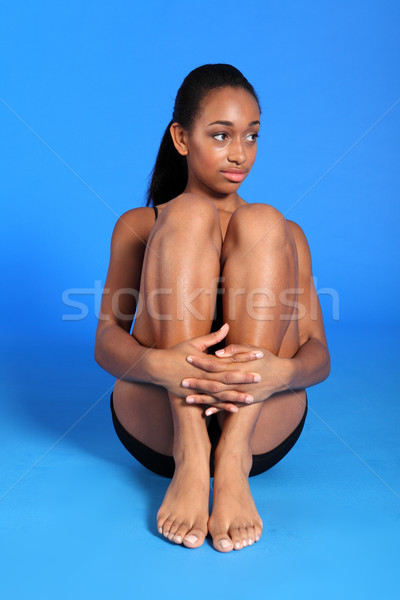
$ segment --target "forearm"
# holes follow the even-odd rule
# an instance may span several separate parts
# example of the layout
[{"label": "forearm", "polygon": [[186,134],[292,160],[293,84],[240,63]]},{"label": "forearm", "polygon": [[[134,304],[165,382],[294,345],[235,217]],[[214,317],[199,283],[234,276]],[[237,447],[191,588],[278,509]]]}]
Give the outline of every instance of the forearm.
[{"label": "forearm", "polygon": [[302,389],[310,387],[325,380],[328,376],[330,371],[330,359],[329,352],[326,345],[316,338],[311,338],[302,345],[292,359],[289,359],[288,367],[288,371],[285,379],[288,389]]},{"label": "forearm", "polygon": [[153,383],[152,368],[154,361],[150,360],[150,355],[161,351],[143,346],[131,335],[116,324],[116,322],[108,325],[99,331],[96,336],[95,353],[95,360],[102,368],[117,378],[129,381],[133,381]]}]

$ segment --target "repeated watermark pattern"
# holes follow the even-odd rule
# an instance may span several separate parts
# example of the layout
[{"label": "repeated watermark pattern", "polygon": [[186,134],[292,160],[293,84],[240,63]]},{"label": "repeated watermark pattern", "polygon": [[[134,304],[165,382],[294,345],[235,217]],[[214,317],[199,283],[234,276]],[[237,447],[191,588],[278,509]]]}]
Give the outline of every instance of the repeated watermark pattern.
[{"label": "repeated watermark pattern", "polygon": [[[0,102],[65,166],[95,197],[115,215],[118,216],[114,209],[99,196],[76,171],[71,168],[64,159],[53,150],[49,145],[4,99],[0,97]],[[316,182],[284,213],[284,217],[316,187],[322,179],[326,176],[348,155],[350,151],[364,139],[400,102],[400,97],[383,113],[373,125],[369,127],[355,143],[342,154]],[[78,321],[90,314],[88,305],[84,302],[78,302],[73,296],[82,296],[82,288],[71,288],[62,292],[62,301],[65,306],[82,311],[78,313],[69,313],[61,315],[64,321]],[[66,437],[107,394],[111,390],[107,390],[92,406],[89,410],[84,413],[40,458],[1,496],[0,500],[4,499],[62,440]],[[335,290],[328,287],[317,291],[317,296],[328,295],[332,297],[332,315],[335,320],[339,320],[339,293]],[[349,446],[324,420],[324,425],[344,444],[346,448],[356,456],[362,464],[368,468],[388,489],[398,497],[397,493]],[[83,295],[95,296],[94,310],[100,315],[101,298],[102,294],[101,282],[96,281],[93,288],[86,288]],[[322,421],[322,420],[313,409],[313,414]],[[138,237],[135,231],[131,232]]]},{"label": "repeated watermark pattern", "polygon": [[[131,321],[136,317],[141,315],[144,308],[151,319],[159,321],[182,321],[190,317],[200,321],[212,319],[214,315],[215,305],[209,300],[210,314],[203,314],[194,305],[201,297],[222,294],[225,298],[226,313],[223,319],[231,322],[243,317],[243,309],[248,317],[257,321],[269,321],[275,319],[271,311],[280,308],[279,319],[283,321],[300,321],[306,317],[312,321],[317,321],[319,313],[319,298],[326,295],[330,300],[330,313],[325,318],[330,316],[333,321],[339,321],[339,294],[336,289],[328,287],[318,289],[316,276],[310,280],[310,289],[298,288],[289,288],[281,290],[278,294],[273,290],[266,287],[260,287],[252,289],[223,287],[196,288],[188,292],[185,288],[183,279],[178,277],[174,288],[170,287],[155,288],[144,297],[144,294],[133,288],[122,288],[113,293],[110,299],[112,313],[118,321]],[[110,315],[101,313],[101,304],[102,296],[110,296],[110,290],[102,287],[100,280],[95,280],[93,287],[81,288],[67,288],[61,292],[61,303],[69,310],[61,315],[62,321],[77,322],[84,320],[92,313],[98,320],[110,320]],[[132,312],[127,313],[120,310],[121,299],[131,299]],[[173,305],[168,312],[160,312],[161,303]],[[240,303],[240,313],[238,309],[238,299]],[[218,279],[223,283],[223,277]]]}]

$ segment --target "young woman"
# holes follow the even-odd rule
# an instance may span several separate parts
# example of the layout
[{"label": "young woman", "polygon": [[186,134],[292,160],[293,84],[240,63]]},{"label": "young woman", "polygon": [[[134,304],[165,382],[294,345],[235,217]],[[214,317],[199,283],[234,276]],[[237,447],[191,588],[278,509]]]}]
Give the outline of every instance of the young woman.
[{"label": "young woman", "polygon": [[[172,479],[157,515],[157,530],[171,541],[193,549],[200,546],[209,532],[216,550],[223,552],[241,549],[261,539],[262,523],[251,494],[248,478],[272,467],[291,449],[301,433],[307,412],[306,388],[327,378],[329,371],[329,357],[318,298],[313,285],[309,247],[301,228],[265,202],[262,189],[256,203],[249,204],[237,194],[240,185],[250,172],[256,157],[260,115],[259,101],[253,87],[237,69],[225,64],[199,66],[186,77],[177,95],[172,119],[163,137],[149,187],[147,206],[129,210],[118,220],[112,236],[111,256],[97,333],[95,355],[98,363],[117,378],[110,402],[115,429],[124,446],[148,469]],[[209,516],[210,475],[213,479],[213,509]]]}]

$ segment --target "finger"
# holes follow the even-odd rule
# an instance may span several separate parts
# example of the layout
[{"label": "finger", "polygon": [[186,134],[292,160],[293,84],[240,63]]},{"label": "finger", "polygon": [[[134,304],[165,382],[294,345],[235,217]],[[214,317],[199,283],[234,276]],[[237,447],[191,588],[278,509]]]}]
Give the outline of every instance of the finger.
[{"label": "finger", "polygon": [[200,336],[192,339],[191,341],[197,349],[203,352],[207,348],[216,344],[223,340],[226,336],[229,330],[229,324],[225,323],[219,330],[210,333],[204,336]]},{"label": "finger", "polygon": [[194,355],[190,355],[185,359],[192,365],[205,371],[214,373],[219,372],[226,370],[227,363],[222,362],[222,360],[217,360],[209,355],[199,355],[201,356]]},{"label": "finger", "polygon": [[230,362],[239,363],[247,362],[257,360],[263,358],[264,354],[260,351],[248,350],[245,352],[235,354],[223,353],[224,354],[218,353],[217,355],[218,350],[215,354],[219,360],[224,359]]},{"label": "finger", "polygon": [[220,402],[216,401],[213,397],[205,395],[195,395],[187,397],[186,401],[190,404],[194,404],[199,405],[206,404],[212,404],[206,409],[205,414],[208,416],[217,412],[224,410],[228,412],[236,413],[238,411],[238,407],[231,403]]},{"label": "finger", "polygon": [[235,390],[229,390],[213,395],[205,393],[200,394],[195,392],[190,394],[186,397],[186,404],[203,404],[218,405],[220,402],[236,404],[250,404],[254,402],[254,399],[252,395],[246,392],[239,392]]},{"label": "finger", "polygon": [[211,407],[207,408],[204,414],[207,416],[210,416],[217,413],[222,411],[223,409],[215,406],[213,407]]},{"label": "finger", "polygon": [[234,413],[238,412],[238,407],[233,404],[227,403],[215,403],[211,406],[210,406],[206,409],[204,415],[209,416],[218,412],[225,411],[230,413]]},{"label": "finger", "polygon": [[251,373],[239,371],[226,371],[219,374],[214,374],[214,379],[186,378],[182,381],[182,387],[190,389],[194,389],[214,394],[226,390],[228,386],[240,384],[248,384],[259,383],[261,380],[261,376],[257,373]]},{"label": "finger", "polygon": [[239,363],[253,361],[261,357],[253,352],[249,352],[245,354],[238,354],[231,358],[219,357],[214,357],[211,355],[190,355],[185,359],[194,366],[210,373],[220,373],[224,371],[232,371],[232,367],[227,366],[237,362]]},{"label": "finger", "polygon": [[239,344],[230,344],[222,349],[216,351],[215,353],[217,356],[230,357],[240,354],[244,353],[254,358],[262,358],[264,355],[263,351],[256,348],[252,348],[247,345]]},{"label": "finger", "polygon": [[[226,365],[235,362],[241,363],[256,360],[262,358],[263,354],[261,352],[253,351],[248,351],[245,353],[237,354],[232,357],[223,355],[221,356],[216,351],[216,356],[217,360],[210,355],[189,355],[186,359],[189,363],[196,367],[208,372],[217,373],[226,370]],[[226,358],[225,363],[221,360]]]},{"label": "finger", "polygon": [[208,416],[224,411],[224,410],[231,413],[234,413],[238,411],[238,408],[233,405],[225,404],[221,404],[221,405],[210,407],[205,411],[205,415]]}]

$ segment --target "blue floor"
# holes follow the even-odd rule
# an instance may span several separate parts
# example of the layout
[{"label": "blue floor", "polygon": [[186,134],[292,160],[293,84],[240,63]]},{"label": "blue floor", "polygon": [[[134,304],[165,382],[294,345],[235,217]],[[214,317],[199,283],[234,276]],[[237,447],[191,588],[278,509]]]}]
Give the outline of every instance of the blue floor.
[{"label": "blue floor", "polygon": [[120,444],[112,428],[109,410],[109,393],[114,379],[100,370],[92,359],[92,346],[76,342],[44,340],[18,348],[10,343],[2,359],[1,430],[2,459],[0,498],[1,597],[6,599],[103,598],[242,598],[260,594],[271,599],[331,599],[398,598],[398,566],[400,526],[400,414],[397,378],[399,353],[394,330],[358,328],[350,329],[336,323],[328,333],[332,354],[332,374],[326,382],[309,390],[310,410],[304,433],[291,453],[271,471],[252,479],[252,491],[265,527],[261,541],[252,547],[228,554],[216,553],[208,540],[199,550],[191,551],[164,541],[155,530],[155,516],[169,482],[151,473],[135,462]]}]

